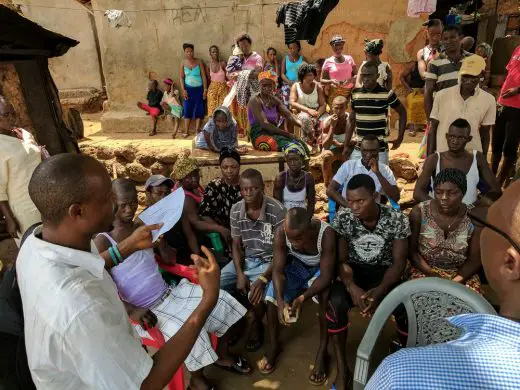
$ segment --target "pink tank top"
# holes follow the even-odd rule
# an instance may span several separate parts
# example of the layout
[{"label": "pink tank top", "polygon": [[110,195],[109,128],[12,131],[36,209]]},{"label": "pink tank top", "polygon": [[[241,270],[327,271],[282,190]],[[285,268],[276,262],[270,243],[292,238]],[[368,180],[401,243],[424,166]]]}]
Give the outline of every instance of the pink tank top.
[{"label": "pink tank top", "polygon": [[211,66],[210,68],[210,75],[211,81],[216,82],[224,82],[226,81],[226,77],[225,73],[221,67],[219,67],[219,71],[215,73],[211,70]]}]

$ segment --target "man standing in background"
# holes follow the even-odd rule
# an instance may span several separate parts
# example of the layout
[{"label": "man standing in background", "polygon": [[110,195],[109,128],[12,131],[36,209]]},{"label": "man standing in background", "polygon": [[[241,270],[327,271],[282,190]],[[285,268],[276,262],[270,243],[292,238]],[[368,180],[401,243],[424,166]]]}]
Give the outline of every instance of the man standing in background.
[{"label": "man standing in background", "polygon": [[28,185],[33,172],[36,167],[41,161],[41,154],[38,146],[26,141],[22,141],[15,137],[13,131],[16,115],[13,107],[6,98],[0,95],[0,213],[6,218],[7,231],[19,247],[23,233],[32,225],[41,221],[41,216],[29,196]]}]

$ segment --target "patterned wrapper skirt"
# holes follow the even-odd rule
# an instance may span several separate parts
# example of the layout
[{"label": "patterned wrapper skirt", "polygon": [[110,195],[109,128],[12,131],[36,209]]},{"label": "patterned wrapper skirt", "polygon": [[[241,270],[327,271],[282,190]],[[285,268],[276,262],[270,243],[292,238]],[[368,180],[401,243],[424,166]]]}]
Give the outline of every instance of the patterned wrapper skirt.
[{"label": "patterned wrapper skirt", "polygon": [[[469,279],[465,282],[466,286],[476,292],[482,295],[481,284],[479,276],[476,274]],[[435,272],[439,274],[439,277],[446,279],[451,279],[456,276],[458,269],[453,270],[449,270],[443,269],[436,267],[431,267]],[[427,276],[419,270],[414,267],[410,267],[410,279],[415,279],[424,278]]]},{"label": "patterned wrapper skirt", "polygon": [[329,107],[332,107],[332,103],[334,99],[338,96],[342,96],[346,98],[347,100],[347,105],[349,108],[350,104],[350,100],[352,89],[352,87],[340,86],[335,86],[331,85],[327,103]]},{"label": "patterned wrapper skirt", "polygon": [[239,137],[244,137],[249,126],[248,115],[247,110],[247,106],[240,106],[237,101],[236,96],[231,105],[230,110],[234,118],[237,122],[237,132]]},{"label": "patterned wrapper skirt", "polygon": [[212,116],[215,109],[223,104],[224,100],[228,93],[229,89],[226,82],[218,82],[212,81],[209,86],[207,94],[208,116]]},{"label": "patterned wrapper skirt", "polygon": [[263,130],[259,124],[253,124],[249,130],[249,134],[254,148],[258,150],[265,151],[272,151],[283,152],[289,144],[297,143],[301,144],[307,153],[307,157],[310,155],[310,151],[306,143],[299,140],[296,140],[280,135],[271,134]]},{"label": "patterned wrapper skirt", "polygon": [[424,107],[424,95],[421,89],[414,89],[411,93],[407,95],[406,100],[408,112],[408,123],[416,125],[426,125],[427,121],[425,112]]}]

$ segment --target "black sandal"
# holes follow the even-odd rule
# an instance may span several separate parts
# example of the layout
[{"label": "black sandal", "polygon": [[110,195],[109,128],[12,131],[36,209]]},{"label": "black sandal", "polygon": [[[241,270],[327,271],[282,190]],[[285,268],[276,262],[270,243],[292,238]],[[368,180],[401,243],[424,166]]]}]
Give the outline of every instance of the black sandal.
[{"label": "black sandal", "polygon": [[222,365],[215,362],[214,365],[215,366],[219,368],[236,374],[243,375],[247,375],[251,374],[252,370],[247,360],[241,356],[237,356],[233,362],[232,365],[228,366]]}]

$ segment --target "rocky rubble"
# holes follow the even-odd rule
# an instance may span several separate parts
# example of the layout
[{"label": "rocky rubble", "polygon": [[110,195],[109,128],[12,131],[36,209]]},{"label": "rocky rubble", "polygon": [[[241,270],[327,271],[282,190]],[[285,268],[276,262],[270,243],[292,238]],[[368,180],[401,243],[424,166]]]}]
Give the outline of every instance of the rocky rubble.
[{"label": "rocky rubble", "polygon": [[132,180],[136,185],[138,192],[138,200],[141,207],[146,205],[146,196],[144,186],[145,182],[151,174],[161,174],[168,177],[172,171],[173,165],[177,160],[178,156],[189,156],[191,152],[187,149],[180,149],[173,152],[162,152],[156,155],[151,151],[139,151],[134,146],[130,145],[115,147],[85,143],[81,143],[80,148],[82,153],[92,156],[101,162],[105,167],[112,178],[122,177],[126,177]]}]

